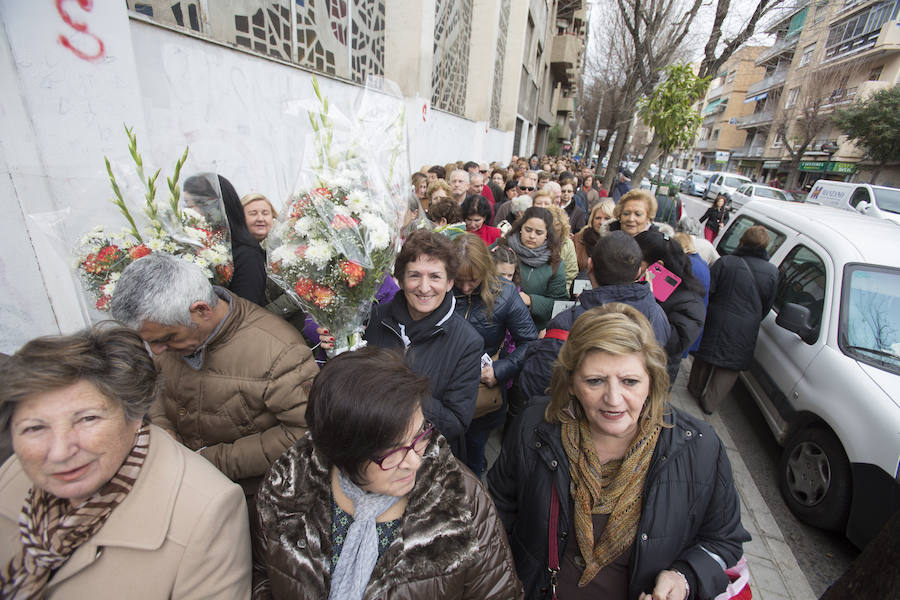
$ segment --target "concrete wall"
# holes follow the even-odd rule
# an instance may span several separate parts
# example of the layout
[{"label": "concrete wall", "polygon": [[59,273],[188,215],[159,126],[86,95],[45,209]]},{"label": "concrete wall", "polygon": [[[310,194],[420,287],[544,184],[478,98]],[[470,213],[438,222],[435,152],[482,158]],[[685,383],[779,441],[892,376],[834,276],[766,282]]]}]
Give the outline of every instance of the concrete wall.
[{"label": "concrete wall", "polygon": [[[123,2],[97,2],[86,12],[73,3],[26,2],[0,1],[0,128],[0,166],[2,202],[8,216],[0,227],[0,283],[5,291],[0,302],[0,351],[10,352],[37,335],[76,330],[89,322],[70,268],[72,243],[95,224],[119,225],[102,159],[107,155],[123,177],[132,170],[122,123],[135,127],[146,165],[167,174],[187,144],[192,149],[184,172],[217,171],[230,178],[240,194],[256,189],[280,203],[295,183],[309,125],[299,103],[312,101],[311,74],[294,67],[130,18]],[[514,132],[489,129],[485,121],[472,121],[430,109],[430,93],[405,94],[411,168],[461,159],[509,160]],[[343,82],[319,76],[320,87],[334,108],[348,107],[359,88]],[[407,90],[428,81],[421,69],[400,84]],[[86,23],[87,33],[78,33],[69,23]],[[429,45],[420,31],[418,46]],[[134,186],[125,193],[141,194]]]}]

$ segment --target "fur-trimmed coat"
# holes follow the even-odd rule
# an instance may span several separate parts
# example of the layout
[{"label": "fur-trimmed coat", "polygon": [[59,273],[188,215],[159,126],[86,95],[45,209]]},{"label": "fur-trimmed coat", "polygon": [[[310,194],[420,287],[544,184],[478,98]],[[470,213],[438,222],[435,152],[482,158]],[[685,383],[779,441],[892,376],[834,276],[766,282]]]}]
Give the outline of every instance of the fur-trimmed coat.
[{"label": "fur-trimmed coat", "polygon": [[[516,573],[506,536],[490,497],[477,479],[453,457],[444,437],[437,435],[427,449],[396,538],[377,562],[364,595],[365,599],[503,599],[522,598],[523,590]],[[330,468],[307,435],[273,464],[257,496],[258,526],[254,541],[253,598],[326,599],[330,588],[331,527],[332,523]]]}]

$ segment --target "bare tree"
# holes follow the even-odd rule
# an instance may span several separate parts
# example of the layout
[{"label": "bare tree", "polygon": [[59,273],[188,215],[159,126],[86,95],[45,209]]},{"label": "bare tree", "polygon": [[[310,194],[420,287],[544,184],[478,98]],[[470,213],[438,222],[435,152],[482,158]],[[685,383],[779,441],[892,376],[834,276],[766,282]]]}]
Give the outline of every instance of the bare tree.
[{"label": "bare tree", "polygon": [[785,188],[795,189],[799,175],[799,165],[803,156],[820,135],[831,128],[831,116],[836,103],[843,101],[846,93],[845,86],[849,75],[856,67],[845,63],[837,67],[826,68],[809,66],[804,73],[792,74],[789,89],[785,90],[784,96],[778,104],[773,121],[772,128],[778,138],[783,144],[790,158],[790,172]]},{"label": "bare tree", "polygon": [[[703,50],[703,55],[698,72],[700,78],[710,77],[718,73],[724,63],[746,42],[753,36],[760,21],[774,9],[784,4],[787,0],[758,0],[752,12],[736,33],[729,37],[724,36],[723,26],[732,6],[732,0],[717,0],[711,30]],[[643,158],[634,174],[635,180],[639,181],[652,163],[660,156],[660,137],[656,133],[644,153]],[[685,32],[693,23],[697,13],[697,2],[685,12],[672,33],[677,34],[683,27]],[[618,0],[621,8],[625,0]],[[640,4],[635,0],[629,0],[634,4]],[[657,67],[657,71],[668,64]],[[648,6],[655,3],[651,0]],[[672,6],[678,3],[670,2]]]}]

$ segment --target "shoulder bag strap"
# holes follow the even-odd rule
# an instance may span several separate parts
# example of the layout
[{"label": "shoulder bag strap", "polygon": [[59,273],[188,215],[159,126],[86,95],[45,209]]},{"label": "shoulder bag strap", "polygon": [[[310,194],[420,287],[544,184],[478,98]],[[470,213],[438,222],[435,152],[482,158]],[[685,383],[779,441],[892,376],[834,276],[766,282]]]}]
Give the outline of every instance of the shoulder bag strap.
[{"label": "shoulder bag strap", "polygon": [[558,537],[557,535],[560,500],[555,484],[551,484],[551,497],[549,523],[548,556],[548,570],[550,574],[551,596],[553,600],[557,600],[556,588],[559,569]]},{"label": "shoulder bag strap", "polygon": [[760,298],[761,302],[763,300],[760,294],[760,292],[753,272],[744,258],[740,256],[738,256],[745,268],[750,275],[750,279],[755,291]]}]

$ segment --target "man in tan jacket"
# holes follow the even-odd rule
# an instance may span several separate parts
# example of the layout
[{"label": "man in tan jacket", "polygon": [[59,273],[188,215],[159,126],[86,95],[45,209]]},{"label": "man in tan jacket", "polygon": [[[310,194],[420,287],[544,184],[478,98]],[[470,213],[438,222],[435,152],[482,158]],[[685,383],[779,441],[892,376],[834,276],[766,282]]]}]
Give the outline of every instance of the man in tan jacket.
[{"label": "man in tan jacket", "polygon": [[310,351],[298,331],[276,315],[225,290],[211,285],[200,268],[167,254],[154,253],[127,266],[116,286],[111,305],[113,317],[140,332],[165,380],[163,394],[148,412],[153,423],[170,432],[177,439],[209,460],[227,476],[244,487],[245,493],[251,497],[270,464],[306,432],[305,414],[308,390],[318,370]]}]

